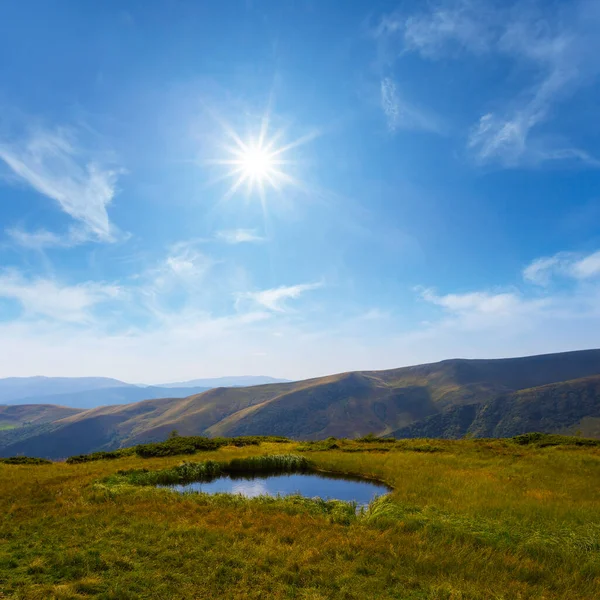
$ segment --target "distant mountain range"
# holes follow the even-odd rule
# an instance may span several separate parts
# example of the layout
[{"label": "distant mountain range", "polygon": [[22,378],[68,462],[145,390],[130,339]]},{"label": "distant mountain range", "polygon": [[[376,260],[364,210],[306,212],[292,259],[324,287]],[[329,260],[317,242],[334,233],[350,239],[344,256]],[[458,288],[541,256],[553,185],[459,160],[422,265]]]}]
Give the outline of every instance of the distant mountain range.
[{"label": "distant mountain range", "polygon": [[157,387],[170,388],[199,387],[209,388],[224,387],[244,387],[267,384],[288,382],[288,380],[275,378],[267,376],[233,376],[231,377],[209,378],[172,383],[160,384]]},{"label": "distant mountain range", "polygon": [[115,379],[100,377],[49,377],[36,376],[32,377],[14,377],[0,379],[0,404],[27,403],[25,399],[40,398],[53,395],[65,394],[119,387],[138,387]]},{"label": "distant mountain range", "polygon": [[271,434],[301,439],[318,439],[330,436],[354,437],[371,433],[399,437],[511,436],[531,431],[571,433],[600,437],[600,350],[582,351],[511,359],[485,360],[454,359],[436,363],[382,371],[351,372],[303,381],[243,387],[217,388],[183,398],[167,397],[118,406],[101,407],[63,415],[54,407],[39,415],[40,407],[32,407],[16,415],[7,408],[0,412],[0,429],[5,419],[12,419],[10,429],[0,430],[0,456],[24,454],[53,458],[165,439],[174,428],[182,435],[230,436]]},{"label": "distant mountain range", "polygon": [[159,386],[133,385],[116,379],[96,377],[66,378],[38,376],[34,377],[12,378],[0,379],[0,405],[29,404],[53,404],[76,408],[92,408],[103,406],[129,403],[149,399],[172,397],[181,398],[217,387],[247,386],[285,381],[263,376],[245,376],[201,379],[177,383],[163,384]]}]

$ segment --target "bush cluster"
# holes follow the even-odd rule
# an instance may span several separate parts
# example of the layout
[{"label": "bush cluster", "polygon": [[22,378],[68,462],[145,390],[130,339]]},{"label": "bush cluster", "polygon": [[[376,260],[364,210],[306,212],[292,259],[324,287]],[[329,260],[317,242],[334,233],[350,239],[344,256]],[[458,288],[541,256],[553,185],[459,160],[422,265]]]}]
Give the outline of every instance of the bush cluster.
[{"label": "bush cluster", "polygon": [[129,448],[112,451],[102,451],[88,454],[69,457],[66,462],[70,464],[75,464],[99,460],[114,459],[134,454],[142,458],[149,458],[192,454],[203,451],[214,451],[226,445],[241,447],[252,445],[258,445],[263,442],[278,443],[285,443],[291,441],[286,438],[275,436],[245,436],[229,438],[222,437],[212,438],[197,436],[181,436],[175,435],[162,442],[142,444]]},{"label": "bush cluster", "polygon": [[52,461],[36,457],[18,456],[8,458],[0,459],[0,462],[4,464],[19,465],[45,465],[52,464]]},{"label": "bush cluster", "polygon": [[521,445],[533,445],[539,447],[543,447],[564,445],[585,446],[600,446],[600,440],[555,434],[549,434],[538,432],[532,432],[514,436],[511,440],[515,443]]},{"label": "bush cluster", "polygon": [[196,481],[209,481],[223,474],[235,476],[259,472],[264,473],[302,472],[311,468],[312,463],[303,456],[288,454],[284,455],[269,455],[234,459],[228,462],[220,462],[210,460],[198,463],[185,462],[178,466],[167,469],[152,471],[145,469],[119,471],[104,481],[109,484],[125,483],[144,486],[181,484]]}]

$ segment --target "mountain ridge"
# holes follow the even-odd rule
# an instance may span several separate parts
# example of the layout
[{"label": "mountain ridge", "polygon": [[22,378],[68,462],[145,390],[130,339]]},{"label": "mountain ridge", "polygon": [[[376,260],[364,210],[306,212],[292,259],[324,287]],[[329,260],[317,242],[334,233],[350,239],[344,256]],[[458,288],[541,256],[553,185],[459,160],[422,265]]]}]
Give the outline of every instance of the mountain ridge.
[{"label": "mountain ridge", "polygon": [[[371,432],[378,435],[419,436],[430,431],[441,437],[459,437],[463,435],[512,435],[545,428],[548,433],[565,431],[578,426],[586,419],[586,427],[594,429],[600,416],[600,391],[595,378],[600,382],[600,349],[505,359],[457,359],[380,371],[354,371],[301,381],[234,388],[217,388],[182,398],[164,398],[79,412],[40,426],[32,426],[20,432],[0,432],[0,455],[24,453],[56,458],[98,450],[108,450],[139,443],[163,440],[174,428],[182,435],[232,436],[243,435],[276,435],[306,440],[330,437],[357,437]],[[513,420],[520,410],[523,418],[513,427],[501,426],[503,413]],[[559,401],[565,394],[572,394],[573,402]],[[585,399],[582,409],[577,409],[577,398]],[[536,398],[543,407],[543,414],[536,410]]]}]

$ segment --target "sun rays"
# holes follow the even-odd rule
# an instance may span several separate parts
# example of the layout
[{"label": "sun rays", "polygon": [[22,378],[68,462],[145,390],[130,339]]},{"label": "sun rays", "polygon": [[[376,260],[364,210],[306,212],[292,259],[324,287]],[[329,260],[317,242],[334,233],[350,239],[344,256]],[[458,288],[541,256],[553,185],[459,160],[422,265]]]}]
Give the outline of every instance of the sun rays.
[{"label": "sun rays", "polygon": [[249,197],[258,195],[264,208],[266,203],[267,192],[279,192],[286,186],[302,187],[302,182],[291,173],[298,164],[297,158],[292,157],[290,151],[314,139],[319,133],[313,132],[287,144],[283,142],[284,130],[280,129],[271,135],[269,131],[270,120],[268,112],[262,119],[258,134],[243,139],[229,124],[219,121],[229,142],[223,147],[226,157],[209,161],[211,163],[222,167],[226,170],[217,180],[232,180],[223,199],[228,199],[240,191]]}]

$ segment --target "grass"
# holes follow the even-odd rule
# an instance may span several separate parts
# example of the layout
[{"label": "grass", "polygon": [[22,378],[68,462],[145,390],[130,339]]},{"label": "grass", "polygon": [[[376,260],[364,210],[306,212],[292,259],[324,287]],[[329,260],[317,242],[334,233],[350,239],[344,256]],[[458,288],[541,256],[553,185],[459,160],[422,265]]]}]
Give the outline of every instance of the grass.
[{"label": "grass", "polygon": [[163,442],[144,444],[113,451],[102,451],[88,454],[69,457],[66,462],[72,464],[102,460],[111,460],[134,454],[142,458],[152,458],[181,455],[216,450],[225,446],[241,447],[269,442],[276,443],[289,443],[288,439],[275,436],[245,436],[229,438],[210,438],[198,436],[190,436],[186,437],[175,435]]},{"label": "grass", "polygon": [[0,464],[0,598],[72,600],[94,598],[100,600],[245,598],[352,599],[375,598],[468,600],[589,599],[600,598],[600,448],[573,438],[549,441],[539,438],[526,442],[510,440],[403,440],[399,442],[330,440],[326,443],[263,442],[240,447],[229,445],[201,452],[191,464],[243,470],[309,464],[319,469],[377,478],[392,486],[394,491],[371,504],[365,512],[356,515],[346,503],[315,501],[299,497],[246,499],[231,495],[179,494],[135,480],[158,477],[154,473],[174,472],[187,478],[180,455],[144,459],[133,452],[112,460],[44,465]]}]

